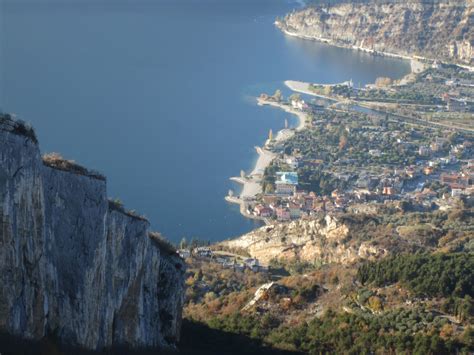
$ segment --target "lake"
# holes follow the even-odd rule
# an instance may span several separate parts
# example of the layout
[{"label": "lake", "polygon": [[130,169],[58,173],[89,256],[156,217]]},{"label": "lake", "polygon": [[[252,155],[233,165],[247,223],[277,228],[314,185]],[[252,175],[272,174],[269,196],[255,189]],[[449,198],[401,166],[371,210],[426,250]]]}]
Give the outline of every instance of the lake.
[{"label": "lake", "polygon": [[96,1],[0,0],[0,108],[30,122],[36,129],[43,152],[59,152],[65,157],[107,175],[109,196],[122,199],[126,206],[147,216],[155,229],[174,241],[193,237],[215,241],[242,234],[260,225],[241,216],[237,207],[223,201],[228,190],[237,188],[228,179],[244,169],[250,171],[256,158],[254,147],[263,143],[270,129],[277,130],[283,127],[288,114],[256,105],[255,96],[283,87],[284,79],[332,83],[352,79],[356,85],[373,82],[377,76],[401,77],[409,71],[409,63],[398,59],[371,56],[367,54],[285,36],[273,25],[274,19],[301,5],[287,0],[214,0]]}]

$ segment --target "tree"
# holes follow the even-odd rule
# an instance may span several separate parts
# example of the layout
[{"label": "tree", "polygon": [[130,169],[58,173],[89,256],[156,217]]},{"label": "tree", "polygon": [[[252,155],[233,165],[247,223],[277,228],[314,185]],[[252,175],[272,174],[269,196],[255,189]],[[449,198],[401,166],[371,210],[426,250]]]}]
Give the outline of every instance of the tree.
[{"label": "tree", "polygon": [[273,96],[274,100],[278,102],[282,101],[283,97],[281,90],[277,89],[274,94]]},{"label": "tree", "polygon": [[346,148],[347,142],[347,136],[344,134],[339,137],[339,149],[340,151],[344,150],[345,146]]},{"label": "tree", "polygon": [[448,135],[448,140],[450,143],[451,144],[455,144],[455,143],[457,139],[457,133],[455,132],[453,132]]},{"label": "tree", "polygon": [[294,93],[289,97],[290,101],[300,101],[301,99],[301,95],[297,93]]},{"label": "tree", "polygon": [[274,186],[272,184],[268,183],[266,184],[265,185],[264,192],[268,194],[273,193],[274,191]]},{"label": "tree", "polygon": [[179,244],[179,248],[182,249],[183,249],[187,248],[188,244],[187,239],[184,237],[183,237],[180,242]]},{"label": "tree", "polygon": [[387,77],[378,77],[375,82],[375,85],[378,87],[386,87],[392,84],[392,79]]},{"label": "tree", "polygon": [[470,347],[474,347],[474,328],[471,326],[467,326],[462,335],[462,339],[464,343]]}]

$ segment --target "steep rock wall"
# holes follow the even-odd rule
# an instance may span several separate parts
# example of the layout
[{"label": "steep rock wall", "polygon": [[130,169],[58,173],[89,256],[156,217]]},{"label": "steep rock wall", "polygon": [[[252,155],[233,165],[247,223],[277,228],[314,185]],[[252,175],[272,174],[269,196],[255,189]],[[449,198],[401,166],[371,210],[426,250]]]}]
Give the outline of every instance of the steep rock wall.
[{"label": "steep rock wall", "polygon": [[277,26],[285,32],[292,35],[304,38],[318,40],[345,47],[358,48],[369,51],[383,52],[410,57],[417,56],[469,65],[474,65],[474,1],[450,1],[438,2],[416,1],[402,1],[398,2],[388,1],[365,1],[361,3],[346,2],[342,4],[332,5],[318,5],[288,14],[283,20],[277,21]]},{"label": "steep rock wall", "polygon": [[43,164],[37,143],[28,130],[12,120],[0,118],[0,284],[0,331],[30,339],[38,339],[52,335],[66,343],[92,349],[116,346],[174,348],[179,338],[182,305],[184,296],[184,262],[161,247],[159,243],[149,237],[149,222],[112,208],[107,198],[105,179],[56,169]]}]

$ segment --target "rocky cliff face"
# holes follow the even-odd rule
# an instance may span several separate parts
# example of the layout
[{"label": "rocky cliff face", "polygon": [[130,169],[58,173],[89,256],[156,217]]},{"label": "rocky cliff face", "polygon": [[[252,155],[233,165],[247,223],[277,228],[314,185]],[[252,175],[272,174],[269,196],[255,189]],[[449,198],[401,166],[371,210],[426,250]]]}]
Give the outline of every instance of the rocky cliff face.
[{"label": "rocky cliff face", "polygon": [[94,173],[62,170],[44,165],[33,131],[3,116],[0,120],[0,284],[0,331],[25,338],[36,339],[51,335],[67,343],[91,349],[115,346],[174,348],[179,338],[182,302],[184,295],[184,262],[161,245],[160,241],[149,236],[149,223],[145,220],[116,208],[107,200],[105,179]]},{"label": "rocky cliff face", "polygon": [[289,14],[282,20],[277,22],[277,26],[287,33],[299,37],[318,40],[341,46],[395,54],[403,56],[417,56],[470,65],[474,64],[474,1],[448,1],[444,2],[408,1],[395,2],[389,1],[366,1],[362,3],[346,3],[334,5],[319,5]]},{"label": "rocky cliff face", "polygon": [[334,217],[327,215],[323,220],[298,220],[288,223],[283,223],[262,227],[238,238],[223,243],[226,247],[244,249],[252,256],[265,263],[273,259],[280,259],[288,261],[294,260],[321,263],[350,263],[362,259],[368,259],[381,257],[387,255],[387,250],[380,246],[376,246],[369,243],[351,238],[352,232],[349,225],[340,221]]}]

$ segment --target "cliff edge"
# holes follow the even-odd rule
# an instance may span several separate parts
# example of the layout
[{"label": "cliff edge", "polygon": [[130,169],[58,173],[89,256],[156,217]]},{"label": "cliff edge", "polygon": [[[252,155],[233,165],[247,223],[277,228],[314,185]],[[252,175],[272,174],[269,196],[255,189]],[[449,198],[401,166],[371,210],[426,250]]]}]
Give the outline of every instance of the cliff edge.
[{"label": "cliff edge", "polygon": [[15,121],[8,115],[0,115],[0,284],[0,332],[27,339],[37,340],[51,336],[67,344],[90,349],[99,349],[117,346],[174,349],[180,337],[181,315],[184,292],[184,262],[154,233],[149,233],[149,222],[108,200],[105,178],[72,162],[59,159],[42,159],[34,131],[22,122]]},{"label": "cliff edge", "polygon": [[392,1],[366,1],[359,3],[345,2],[334,5],[315,5],[302,10],[290,13],[283,19],[277,21],[276,25],[285,33],[302,38],[317,40],[339,46],[406,57],[417,57],[466,65],[474,65],[474,1],[408,1],[404,2]]}]

